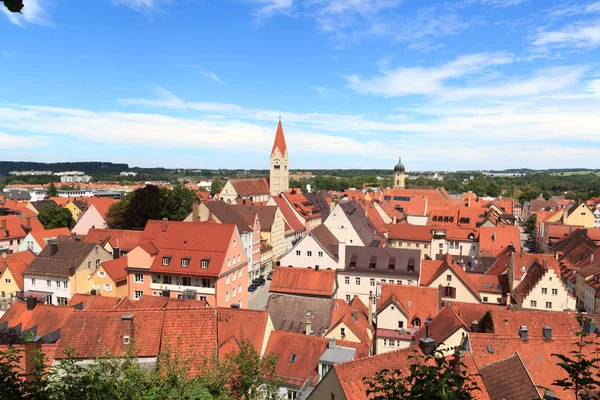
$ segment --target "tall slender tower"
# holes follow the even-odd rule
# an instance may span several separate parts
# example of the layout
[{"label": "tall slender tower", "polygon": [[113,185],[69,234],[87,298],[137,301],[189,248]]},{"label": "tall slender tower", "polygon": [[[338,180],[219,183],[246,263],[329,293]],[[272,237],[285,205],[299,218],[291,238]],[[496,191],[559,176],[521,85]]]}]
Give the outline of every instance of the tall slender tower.
[{"label": "tall slender tower", "polygon": [[394,188],[404,189],[405,187],[405,168],[401,161],[401,157],[400,156],[398,164],[394,167]]},{"label": "tall slender tower", "polygon": [[280,193],[289,190],[289,161],[286,143],[282,126],[281,119],[279,119],[276,135],[272,150],[270,157],[270,193],[272,196],[276,196]]}]

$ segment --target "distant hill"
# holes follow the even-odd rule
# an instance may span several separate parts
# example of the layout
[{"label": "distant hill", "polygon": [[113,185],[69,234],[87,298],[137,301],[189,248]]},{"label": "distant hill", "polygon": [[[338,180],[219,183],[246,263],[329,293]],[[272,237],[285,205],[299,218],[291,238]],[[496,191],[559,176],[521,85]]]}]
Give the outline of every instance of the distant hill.
[{"label": "distant hill", "polygon": [[54,172],[69,171],[81,171],[89,175],[106,174],[117,174],[123,171],[128,171],[129,167],[128,164],[121,164],[106,162],[69,162],[51,163],[29,162],[20,162],[0,161],[0,175],[8,175],[10,171],[50,171]]}]

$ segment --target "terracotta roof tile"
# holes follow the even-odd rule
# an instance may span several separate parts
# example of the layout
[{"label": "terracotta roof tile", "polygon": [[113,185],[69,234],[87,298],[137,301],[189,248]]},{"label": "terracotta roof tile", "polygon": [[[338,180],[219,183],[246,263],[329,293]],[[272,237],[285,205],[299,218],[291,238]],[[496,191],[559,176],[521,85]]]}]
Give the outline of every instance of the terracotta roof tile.
[{"label": "terracotta roof tile", "polygon": [[[0,240],[19,239],[25,238],[29,232],[44,231],[44,228],[36,217],[20,217],[16,215],[7,215],[5,216],[0,216]],[[26,228],[28,223],[30,224],[30,229]],[[6,231],[3,230],[4,223],[6,227]]]},{"label": "terracotta roof tile", "polygon": [[269,194],[270,192],[269,186],[266,178],[246,178],[244,179],[230,179],[229,181],[233,187],[237,195],[240,196],[245,197]]},{"label": "terracotta roof tile", "polygon": [[77,310],[88,311],[110,310],[114,310],[117,305],[121,300],[121,299],[114,297],[101,296],[97,296],[82,294],[74,294],[68,302],[67,306],[76,308]]},{"label": "terracotta roof tile", "polygon": [[384,228],[388,231],[388,239],[399,240],[418,241],[431,242],[432,236],[432,228],[429,226],[425,226],[405,224],[387,224]]},{"label": "terracotta roof tile", "polygon": [[266,330],[268,329],[269,315],[267,311],[259,310],[242,309],[218,308],[217,313],[218,339],[219,353],[231,350],[223,347],[227,342],[233,338],[240,344],[243,338],[249,340],[252,344],[257,352],[261,353],[264,344]]},{"label": "terracotta roof tile", "polygon": [[127,280],[127,257],[119,257],[119,258],[103,262],[102,266],[106,272],[115,283],[118,283]]},{"label": "terracotta roof tile", "polygon": [[25,270],[35,258],[35,255],[32,251],[28,250],[21,252],[8,254],[6,259],[2,259],[0,256],[0,275],[7,268],[9,269],[20,291],[24,291],[24,282],[23,273]]},{"label": "terracotta roof tile", "polygon": [[62,328],[66,322],[69,316],[74,310],[69,307],[60,307],[42,304],[37,304],[33,310],[28,310],[25,302],[14,302],[0,319],[0,326],[5,323],[8,323],[8,328],[14,328],[20,325],[20,332],[36,328],[34,334],[41,337],[54,333]]},{"label": "terracotta roof tile", "polygon": [[[349,304],[340,299],[335,299],[334,308],[331,321],[331,326],[328,332],[333,331],[338,325],[342,323],[346,325],[347,329],[354,333],[361,343],[371,345],[374,334],[374,327],[368,323],[368,309],[356,295]],[[354,311],[356,311],[356,321],[354,318]]]},{"label": "terracotta roof tile", "polygon": [[409,325],[412,326],[413,318],[418,317],[423,323],[427,318],[431,318],[438,314],[439,310],[439,306],[438,289],[419,286],[414,286],[398,285],[383,283],[381,286],[381,294],[377,309],[378,313],[382,308],[382,304],[393,294],[409,313],[408,317]]},{"label": "terracotta roof tile", "polygon": [[317,271],[311,268],[293,267],[276,267],[274,272],[269,291],[278,293],[299,294],[315,296],[331,297],[335,290],[335,270],[325,270],[321,269]]},{"label": "terracotta roof tile", "polygon": [[539,394],[525,366],[518,353],[514,355],[479,368],[480,373],[484,382],[486,388],[492,399],[531,400],[539,398]]},{"label": "terracotta roof tile", "polygon": [[503,228],[493,227],[481,227],[479,237],[480,250],[483,255],[489,255],[494,256],[498,254],[510,244],[512,243],[516,251],[520,251],[520,231],[518,226],[508,226]]},{"label": "terracotta roof tile", "polygon": [[291,207],[284,198],[277,196],[271,197],[281,211],[285,220],[291,227],[296,232],[305,230],[305,227],[301,221],[297,217]]},{"label": "terracotta roof tile", "polygon": [[114,229],[103,229],[91,228],[86,235],[84,241],[89,242],[93,242],[101,244],[103,247],[108,241],[113,248],[117,247],[122,251],[130,251],[138,245],[142,236],[143,232],[139,231]]},{"label": "terracotta roof tile", "polygon": [[334,300],[329,298],[302,296],[288,294],[270,293],[267,302],[266,308],[271,318],[275,329],[279,330],[302,333],[306,331],[306,323],[309,317],[311,321],[311,330],[316,335],[322,335],[329,329],[334,306]]}]

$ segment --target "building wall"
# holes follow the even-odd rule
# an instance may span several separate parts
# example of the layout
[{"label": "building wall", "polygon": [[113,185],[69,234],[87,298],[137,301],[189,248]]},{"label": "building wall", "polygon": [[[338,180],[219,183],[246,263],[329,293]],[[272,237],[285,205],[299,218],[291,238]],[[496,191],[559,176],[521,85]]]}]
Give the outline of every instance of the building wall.
[{"label": "building wall", "polygon": [[[361,343],[360,339],[356,335],[355,333],[350,330],[346,324],[341,323],[337,326],[327,334],[326,333],[325,337],[330,338],[334,338],[337,340],[343,340],[355,343]],[[343,337],[341,334],[342,327],[345,331],[345,335]]]},{"label": "building wall", "polygon": [[441,350],[443,355],[446,356],[452,355],[454,353],[454,349],[462,344],[465,336],[469,333],[463,326],[447,338],[441,344],[438,349]]},{"label": "building wall", "polygon": [[[273,197],[289,189],[289,160],[287,150],[285,154],[281,154],[280,150],[277,148],[270,158],[270,193]],[[276,165],[280,167],[276,169]]]},{"label": "building wall", "polygon": [[27,291],[31,290],[45,292],[52,294],[52,300],[50,304],[58,305],[58,298],[61,298],[69,300],[71,296],[71,284],[68,278],[56,278],[32,275],[24,275],[24,290]]},{"label": "building wall", "polygon": [[[127,290],[127,283],[118,285],[114,281],[114,280],[108,275],[102,265],[95,273],[94,273],[90,279],[90,284],[92,289],[96,289],[96,293],[103,296],[110,297],[115,297],[120,298],[124,297],[128,295]],[[106,290],[105,287],[107,284],[111,286],[110,290]]]},{"label": "building wall", "polygon": [[391,304],[377,314],[377,326],[378,328],[394,330],[399,329],[399,322],[403,322],[403,328],[405,329],[411,327],[408,320],[406,315],[404,315],[396,305]]},{"label": "building wall", "polygon": [[586,283],[585,288],[584,310],[589,313],[594,313],[596,308],[596,290],[591,286]]},{"label": "building wall", "polygon": [[71,282],[70,287],[71,291],[70,296],[76,293],[85,294],[90,293],[92,286],[90,279],[103,262],[108,261],[112,259],[112,255],[97,243],[94,248],[77,268],[74,275],[69,278]]},{"label": "building wall", "polygon": [[[128,275],[127,288],[128,294],[131,299],[135,299],[135,291],[141,291],[148,295],[151,294],[150,286],[151,280],[151,275],[149,271],[155,257],[149,254],[140,247],[136,247],[132,251],[128,253],[127,259],[128,266],[131,270],[128,271]],[[135,282],[134,276],[136,272],[144,275],[143,282]]]},{"label": "building wall", "polygon": [[344,242],[348,245],[355,245],[359,246],[366,245],[362,241],[357,233],[354,229],[349,219],[339,204],[331,211],[331,212],[324,224],[336,238],[339,242]]},{"label": "building wall", "polygon": [[578,206],[576,210],[566,217],[566,224],[568,225],[583,226],[587,228],[594,228],[594,222],[595,218],[593,212],[583,203]]},{"label": "building wall", "polygon": [[3,272],[0,275],[0,306],[2,302],[13,297],[15,297],[20,290],[14,278],[14,277],[9,268],[5,268]]},{"label": "building wall", "polygon": [[477,256],[479,255],[479,243],[474,241],[462,240],[448,240],[444,237],[435,239],[437,238],[432,239],[431,248],[431,257],[435,259],[436,254],[444,254],[448,253],[452,255]]},{"label": "building wall", "polygon": [[8,239],[0,240],[0,254],[9,254],[13,253],[18,252],[18,250],[19,246],[24,238],[15,238],[11,239]]},{"label": "building wall", "polygon": [[[575,309],[575,300],[569,296],[566,288],[562,283],[559,275],[558,277],[553,270],[548,270],[547,272],[533,289],[529,295],[522,301],[521,307],[529,309],[537,309],[557,311],[562,311],[566,309]],[[556,295],[552,295],[552,289],[556,289],[557,293]],[[551,303],[551,307],[547,308],[546,306],[546,302]],[[531,305],[531,300],[536,302],[535,306]],[[546,294],[543,293],[543,289],[546,289]],[[585,295],[585,288],[584,290],[584,297]]]},{"label": "building wall", "polygon": [[491,293],[481,292],[479,294],[482,299],[482,303],[497,304],[501,304],[503,298],[502,294],[495,293]]},{"label": "building wall", "polygon": [[228,180],[220,193],[220,199],[223,201],[230,203],[234,203],[236,198],[237,198],[237,193],[234,188],[230,181]]},{"label": "building wall", "polygon": [[308,400],[345,400],[346,398],[342,387],[336,373],[335,369],[332,368],[322,379],[319,383],[315,388],[308,398]]},{"label": "building wall", "polygon": [[87,234],[90,228],[104,229],[108,227],[104,219],[103,218],[93,205],[80,217],[80,219],[72,230],[73,233],[83,235]]},{"label": "building wall", "polygon": [[73,202],[69,201],[64,207],[65,208],[67,208],[71,213],[74,221],[77,222],[82,212]]},{"label": "building wall", "polygon": [[[241,308],[248,308],[248,294],[247,290],[248,272],[247,257],[242,248],[239,234],[237,228],[235,228],[226,253],[221,271],[215,285],[216,291],[216,307],[230,307],[231,304],[241,302]],[[234,285],[236,289],[236,294],[234,298],[233,294],[233,289]],[[228,262],[229,259],[233,260],[230,266]],[[241,285],[242,294],[238,293]],[[229,292],[229,298],[227,301],[227,292]],[[229,276],[229,283],[227,283],[227,276]],[[235,281],[232,279],[235,272]]]},{"label": "building wall", "polygon": [[[437,288],[440,286],[446,287],[448,286],[456,288],[456,297],[455,299],[443,297],[444,300],[465,302],[470,303],[478,303],[480,302],[477,298],[468,288],[458,277],[451,269],[448,269],[443,273],[435,280],[428,287]],[[448,276],[450,276],[450,280],[448,280]]]},{"label": "building wall", "polygon": [[409,347],[413,344],[413,340],[393,339],[392,338],[394,346],[388,338],[382,338],[378,337],[376,340],[376,350],[375,354],[377,355],[386,353]]},{"label": "building wall", "polygon": [[22,252],[24,251],[31,250],[34,254],[38,255],[41,251],[43,248],[37,242],[34,238],[30,232],[17,247],[17,252]]},{"label": "building wall", "polygon": [[267,242],[273,247],[273,261],[277,261],[285,252],[286,245],[285,238],[285,221],[282,213],[280,209],[278,208],[275,214],[275,216],[271,230],[270,236],[271,242]]},{"label": "building wall", "polygon": [[419,249],[421,252],[421,259],[423,259],[427,256],[433,258],[431,254],[431,241],[423,241],[405,240],[389,239],[388,243],[390,247],[398,248],[402,248]]},{"label": "building wall", "polygon": [[[369,275],[365,273],[358,273],[353,271],[343,270],[339,269],[337,275],[337,281],[338,289],[336,298],[348,301],[355,296],[359,296],[360,300],[365,304],[369,304],[369,292],[376,293],[377,283],[385,281],[387,283],[394,283],[399,284],[398,280],[405,285],[418,285],[418,281],[416,281],[414,277],[401,275],[375,274]],[[356,278],[360,277],[360,284],[356,284]],[[346,277],[349,277],[349,284],[346,284]],[[374,285],[371,284],[371,279],[374,279]]]},{"label": "building wall", "polygon": [[[338,269],[338,262],[334,259],[326,252],[323,249],[313,237],[309,235],[300,240],[291,250],[280,259],[280,265],[287,266],[291,265],[301,267],[315,267],[317,264],[322,269],[332,268],[333,270]],[[299,251],[300,255],[297,254]],[[311,255],[309,256],[309,251]]]}]

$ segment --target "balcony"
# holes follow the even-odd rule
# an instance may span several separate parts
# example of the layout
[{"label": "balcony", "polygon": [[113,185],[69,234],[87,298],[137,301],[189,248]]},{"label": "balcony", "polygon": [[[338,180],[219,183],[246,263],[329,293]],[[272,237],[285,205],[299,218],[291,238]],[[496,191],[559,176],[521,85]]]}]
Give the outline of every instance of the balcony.
[{"label": "balcony", "polygon": [[197,291],[197,294],[202,295],[215,295],[215,288],[204,287],[196,286],[190,286],[178,284],[166,284],[159,282],[153,282],[149,285],[151,290],[168,290],[176,292],[182,292],[185,290],[191,289]]}]

